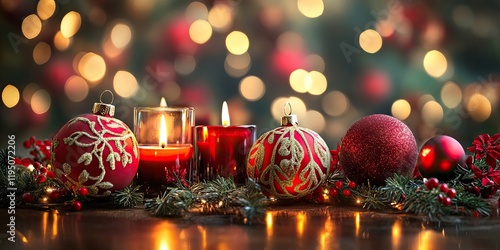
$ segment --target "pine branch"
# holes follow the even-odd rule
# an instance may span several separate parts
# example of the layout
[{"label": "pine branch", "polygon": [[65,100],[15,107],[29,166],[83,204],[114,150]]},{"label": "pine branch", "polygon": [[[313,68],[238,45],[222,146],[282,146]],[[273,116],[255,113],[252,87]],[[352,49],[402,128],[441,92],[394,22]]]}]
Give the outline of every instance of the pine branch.
[{"label": "pine branch", "polygon": [[141,202],[144,200],[144,193],[140,192],[139,191],[139,190],[141,186],[139,185],[130,184],[130,185],[121,190],[118,190],[113,193],[112,194],[113,203],[118,206],[122,208],[132,208],[136,206]]},{"label": "pine branch", "polygon": [[164,192],[157,197],[152,199],[147,199],[145,202],[145,207],[146,211],[150,212],[156,216],[161,217],[177,217],[185,215],[191,207],[194,201],[194,197],[192,193],[188,190],[184,188],[168,188],[168,192]]}]

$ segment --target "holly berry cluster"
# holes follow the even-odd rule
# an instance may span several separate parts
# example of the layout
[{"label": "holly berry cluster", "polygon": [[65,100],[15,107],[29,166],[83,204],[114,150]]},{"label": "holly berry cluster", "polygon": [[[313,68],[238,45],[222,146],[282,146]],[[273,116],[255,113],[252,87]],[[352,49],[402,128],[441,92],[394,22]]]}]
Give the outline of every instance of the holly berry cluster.
[{"label": "holly berry cluster", "polygon": [[431,178],[426,180],[425,179],[424,183],[427,189],[432,192],[436,193],[438,202],[445,206],[450,206],[452,203],[452,199],[456,197],[457,193],[455,189],[453,188],[449,188],[447,184],[445,183],[439,183],[439,180],[436,178]]},{"label": "holly berry cluster", "polygon": [[329,181],[325,186],[321,186],[316,189],[309,195],[305,196],[305,200],[310,201],[317,203],[322,203],[326,202],[326,197],[328,197],[330,201],[342,201],[350,198],[354,189],[356,188],[356,184],[354,181],[342,180],[336,180],[331,183]]}]

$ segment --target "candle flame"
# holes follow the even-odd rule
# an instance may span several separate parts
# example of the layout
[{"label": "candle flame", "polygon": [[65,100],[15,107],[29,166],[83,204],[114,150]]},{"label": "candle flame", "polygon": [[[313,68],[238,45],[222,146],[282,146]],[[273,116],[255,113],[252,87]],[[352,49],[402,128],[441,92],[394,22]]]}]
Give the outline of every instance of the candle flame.
[{"label": "candle flame", "polygon": [[229,126],[230,124],[230,119],[227,105],[226,101],[224,101],[222,107],[222,125],[225,126]]},{"label": "candle flame", "polygon": [[203,135],[203,141],[206,141],[208,137],[208,131],[207,127],[203,127],[202,133],[203,133],[202,137]]},{"label": "candle flame", "polygon": [[166,101],[164,97],[162,97],[160,103],[160,107],[167,107],[167,105]]},{"label": "candle flame", "polygon": [[166,123],[165,116],[162,114],[160,121],[159,139],[159,146],[163,148],[167,145],[167,134]]}]

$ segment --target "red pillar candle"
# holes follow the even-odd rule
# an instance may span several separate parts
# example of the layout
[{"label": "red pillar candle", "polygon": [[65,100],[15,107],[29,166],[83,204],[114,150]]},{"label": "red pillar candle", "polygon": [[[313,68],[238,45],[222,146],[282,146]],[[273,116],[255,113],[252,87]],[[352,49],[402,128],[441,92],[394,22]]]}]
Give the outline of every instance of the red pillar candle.
[{"label": "red pillar candle", "polygon": [[200,181],[207,180],[214,180],[217,176],[228,177],[232,176],[237,184],[244,184],[247,182],[246,165],[247,158],[249,151],[256,139],[256,125],[251,125],[229,126],[229,118],[226,109],[223,113],[223,123],[227,126],[195,126],[195,143],[196,151],[195,155],[196,165],[193,175]]},{"label": "red pillar candle", "polygon": [[189,183],[191,176],[191,171],[194,149],[192,143],[192,129],[194,125],[194,109],[187,107],[167,107],[165,103],[159,107],[136,107],[134,110],[134,130],[139,146],[139,163],[137,175],[138,184],[142,186],[146,197],[151,197],[159,195],[162,192],[166,191],[167,187],[175,186],[178,179],[185,184]]}]

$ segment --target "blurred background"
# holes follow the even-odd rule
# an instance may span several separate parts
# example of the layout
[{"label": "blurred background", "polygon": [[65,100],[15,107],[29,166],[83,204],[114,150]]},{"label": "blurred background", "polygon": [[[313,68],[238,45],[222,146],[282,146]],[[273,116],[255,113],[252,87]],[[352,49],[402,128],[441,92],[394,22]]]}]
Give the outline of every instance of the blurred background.
[{"label": "blurred background", "polygon": [[[7,134],[15,134],[19,145],[31,135],[41,139],[49,138],[71,118],[89,112],[104,90],[115,92],[116,117],[133,128],[133,108],[139,106],[158,106],[163,96],[171,106],[191,106],[195,108],[197,124],[220,125],[222,101],[227,101],[232,125],[256,124],[259,135],[278,126],[285,102],[290,102],[300,124],[319,133],[331,148],[335,147],[352,123],[367,115],[378,113],[391,115],[405,122],[412,130],[419,144],[435,134],[445,134],[455,137],[467,148],[477,134],[498,132],[500,127],[499,103],[500,43],[500,1],[447,1],[274,0],[166,0],[94,0],[82,1],[60,0],[0,0],[0,41],[1,135],[0,146],[7,147]],[[110,96],[103,96],[103,102],[110,102]]]}]

